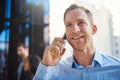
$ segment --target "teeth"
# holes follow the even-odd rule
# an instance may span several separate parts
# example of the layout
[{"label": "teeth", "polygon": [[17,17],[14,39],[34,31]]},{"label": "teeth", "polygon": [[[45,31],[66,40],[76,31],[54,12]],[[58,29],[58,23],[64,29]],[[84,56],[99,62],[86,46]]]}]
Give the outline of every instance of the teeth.
[{"label": "teeth", "polygon": [[79,39],[84,37],[85,36],[82,36],[78,37],[72,37],[72,39]]},{"label": "teeth", "polygon": [[81,37],[74,37],[75,39],[79,39]]},{"label": "teeth", "polygon": [[79,39],[81,37],[72,37],[72,39]]}]

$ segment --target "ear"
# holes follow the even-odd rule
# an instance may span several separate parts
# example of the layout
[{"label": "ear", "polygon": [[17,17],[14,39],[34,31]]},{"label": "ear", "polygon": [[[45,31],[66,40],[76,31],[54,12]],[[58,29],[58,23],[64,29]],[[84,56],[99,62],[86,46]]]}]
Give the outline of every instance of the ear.
[{"label": "ear", "polygon": [[94,25],[92,27],[92,34],[94,35],[97,31],[97,27],[98,26]]}]

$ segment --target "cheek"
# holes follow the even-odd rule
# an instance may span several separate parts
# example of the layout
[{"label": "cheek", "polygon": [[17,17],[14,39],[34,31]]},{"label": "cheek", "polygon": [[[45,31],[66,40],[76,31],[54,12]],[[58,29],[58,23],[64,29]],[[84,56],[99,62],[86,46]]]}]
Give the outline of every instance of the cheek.
[{"label": "cheek", "polygon": [[66,32],[66,39],[69,40],[70,38],[70,33]]},{"label": "cheek", "polygon": [[66,37],[71,35],[72,31],[70,30],[66,30]]}]

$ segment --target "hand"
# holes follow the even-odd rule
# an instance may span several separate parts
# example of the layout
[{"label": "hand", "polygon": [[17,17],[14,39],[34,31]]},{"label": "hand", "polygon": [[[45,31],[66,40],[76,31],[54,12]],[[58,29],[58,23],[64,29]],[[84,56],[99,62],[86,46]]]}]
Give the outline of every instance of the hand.
[{"label": "hand", "polygon": [[62,46],[64,43],[64,39],[60,38],[55,38],[50,46],[46,47],[44,53],[42,61],[42,65],[43,64],[47,66],[54,66],[59,63],[60,60],[65,51],[65,47],[64,49]]}]

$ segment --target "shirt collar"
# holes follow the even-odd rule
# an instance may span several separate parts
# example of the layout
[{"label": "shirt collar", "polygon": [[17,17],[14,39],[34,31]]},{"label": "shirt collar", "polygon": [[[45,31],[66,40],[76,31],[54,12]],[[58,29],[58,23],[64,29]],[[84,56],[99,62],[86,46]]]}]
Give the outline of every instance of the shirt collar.
[{"label": "shirt collar", "polygon": [[[93,60],[92,64],[87,67],[97,67],[95,66],[99,67],[97,66],[101,67],[102,65],[102,56],[99,52],[95,51],[94,59]],[[82,66],[75,61],[73,57],[73,61],[71,66],[74,68],[84,68],[84,66]]]},{"label": "shirt collar", "polygon": [[96,62],[101,66],[102,66],[102,61],[103,63],[102,58],[102,54],[97,51],[95,51],[95,53],[93,61]]}]

